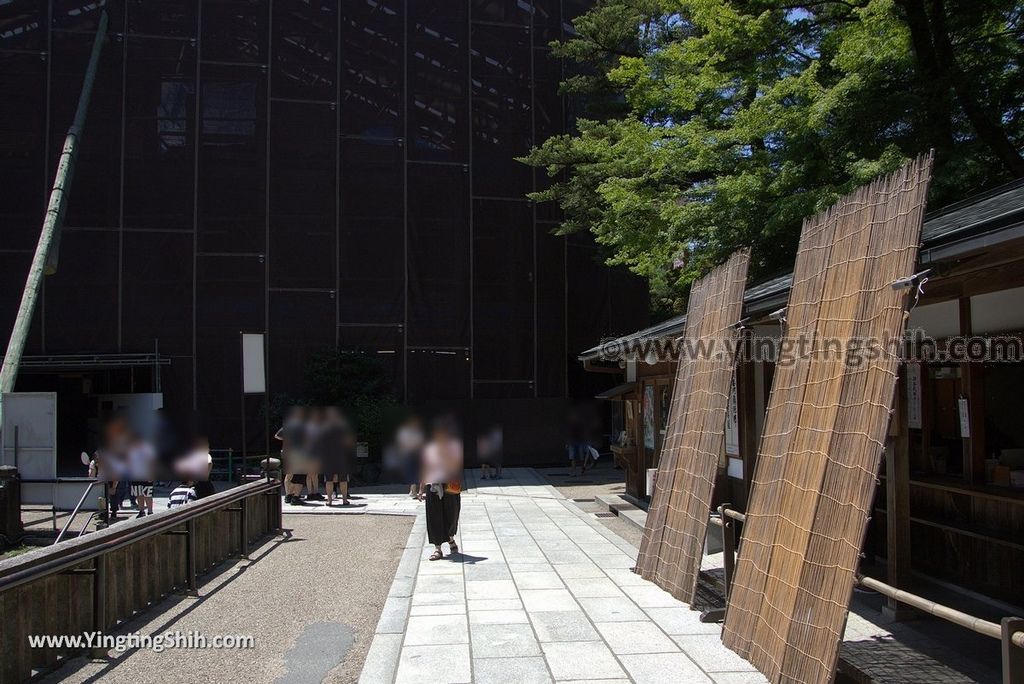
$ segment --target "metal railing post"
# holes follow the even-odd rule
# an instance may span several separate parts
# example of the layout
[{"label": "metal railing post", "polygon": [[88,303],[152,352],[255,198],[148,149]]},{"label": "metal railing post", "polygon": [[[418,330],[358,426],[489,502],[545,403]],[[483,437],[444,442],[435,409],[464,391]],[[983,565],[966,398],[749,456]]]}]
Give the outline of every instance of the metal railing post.
[{"label": "metal railing post", "polygon": [[[100,554],[94,558],[92,604],[92,623],[93,631],[99,635],[103,634],[107,626],[106,605],[106,589],[107,579],[106,574],[107,558],[106,554]],[[91,648],[90,657],[94,659],[100,659],[106,657],[106,649],[98,645]]]},{"label": "metal railing post", "polygon": [[248,519],[247,512],[247,499],[242,499],[239,503],[239,522],[240,532],[239,530],[240,557],[247,558],[249,553],[247,526]]},{"label": "metal railing post", "polygon": [[190,519],[185,522],[186,529],[185,542],[186,570],[186,586],[188,593],[195,595],[198,594],[196,564],[195,519]]},{"label": "metal railing post", "polygon": [[725,596],[727,603],[731,590],[731,585],[734,571],[735,561],[735,521],[725,515],[725,511],[731,508],[731,504],[724,503],[717,508],[722,521],[723,551],[723,559],[725,591]]},{"label": "metal railing post", "polygon": [[1001,640],[1003,684],[1019,684],[1024,681],[1024,649],[1014,642],[1014,633],[1024,632],[1024,619],[1017,617],[1006,617],[1001,620]]},{"label": "metal railing post", "polygon": [[88,496],[91,492],[93,488],[97,483],[96,481],[92,481],[88,485],[77,504],[69,516],[68,520],[55,539],[54,544],[58,544],[71,526]]}]

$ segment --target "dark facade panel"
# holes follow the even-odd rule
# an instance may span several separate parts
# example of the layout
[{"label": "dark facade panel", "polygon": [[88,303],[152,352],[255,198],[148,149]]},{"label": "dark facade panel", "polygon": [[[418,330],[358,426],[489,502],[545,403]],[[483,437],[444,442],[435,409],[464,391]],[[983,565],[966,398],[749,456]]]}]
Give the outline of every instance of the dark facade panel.
[{"label": "dark facade panel", "polygon": [[405,104],[403,95],[405,62],[405,2],[398,0],[360,0],[341,2],[341,65],[339,77],[340,130],[343,135],[379,138],[404,138]]},{"label": "dark facade panel", "polygon": [[333,293],[309,292],[271,291],[269,304],[270,318],[268,348],[269,385],[274,388],[274,392],[297,398],[302,397],[305,381],[305,360],[316,354],[330,353],[335,347],[335,297]]},{"label": "dark facade panel", "polygon": [[197,34],[198,2],[194,0],[162,0],[158,3],[147,0],[127,0],[127,30],[129,34],[138,35],[183,38],[194,38]]},{"label": "dark facade panel", "polygon": [[410,348],[406,357],[407,369],[407,391],[408,401],[414,405],[421,405],[436,401],[467,400],[471,395],[470,355],[467,349],[432,349]]},{"label": "dark facade panel", "polygon": [[408,174],[408,342],[410,346],[468,347],[470,339],[470,273],[469,168],[457,165],[443,166],[417,165]]},{"label": "dark facade panel", "polygon": [[533,17],[533,3],[526,0],[471,0],[470,4],[473,22],[493,22],[517,25],[527,27],[531,25]]},{"label": "dark facade panel", "polygon": [[533,99],[530,27],[474,25],[472,37],[473,103],[473,135],[474,195],[485,197],[512,197],[520,199],[533,190],[532,169],[514,160],[528,153],[533,143]]},{"label": "dark facade panel", "polygon": [[61,238],[59,270],[53,275],[46,278],[44,294],[44,318],[46,352],[58,354],[111,352],[118,348],[118,288],[119,234],[114,231],[78,230],[64,230]]},{"label": "dark facade panel", "polygon": [[334,107],[330,104],[273,101],[271,105],[269,222],[270,230],[270,287],[334,289],[335,284],[336,205],[337,199],[336,172],[336,117]]},{"label": "dark facade panel", "polygon": [[557,224],[548,224],[537,222],[536,227],[536,329],[537,360],[536,379],[538,397],[565,397],[567,389],[567,367],[579,365],[567,346],[566,333],[566,238],[552,234]]},{"label": "dark facade panel", "polygon": [[[125,88],[124,227],[128,229],[157,229],[192,230],[195,188],[195,172],[196,52],[190,41],[128,37]],[[152,188],[160,188],[162,192],[154,193]]]},{"label": "dark facade panel", "polygon": [[47,35],[47,27],[49,23],[49,11],[48,4],[37,0],[14,0],[0,5],[0,51],[11,50],[42,51],[46,49]]},{"label": "dark facade panel", "polygon": [[[46,165],[46,63],[37,55],[9,52],[0,49],[0,93],[4,93],[4,104],[0,109],[0,181],[4,190],[4,200],[0,204],[0,222],[3,226],[4,247],[8,249],[34,249],[45,205]],[[0,45],[19,45],[22,41],[2,40]]]},{"label": "dark facade panel", "polygon": [[533,218],[531,205],[524,201],[475,200],[473,206],[473,350],[474,378],[478,380],[532,381],[534,377],[534,297],[535,291]]},{"label": "dark facade panel", "polygon": [[122,349],[126,352],[153,352],[157,347],[160,353],[178,356],[192,356],[193,236],[189,233],[163,232],[132,232],[124,234],[122,268]]},{"label": "dark facade panel", "polygon": [[332,102],[336,99],[338,41],[338,0],[324,0],[312,2],[301,0],[276,0],[273,4],[272,69],[272,93],[274,97],[309,99]]},{"label": "dark facade panel", "polygon": [[406,54],[408,79],[407,88],[408,136],[410,143],[408,153],[409,159],[423,161],[468,162],[470,129],[468,54],[469,24],[456,12],[438,11],[438,5],[418,2],[410,14],[408,25],[409,42]]},{"label": "dark facade panel", "polygon": [[201,37],[203,48],[202,59],[209,61],[266,64],[268,53],[268,10],[270,3],[263,0],[202,0],[202,33]]},{"label": "dark facade panel", "polygon": [[208,422],[211,444],[240,446],[242,428],[240,402],[241,390],[241,333],[265,331],[265,265],[261,258],[250,256],[201,256],[196,261],[196,278],[195,389],[197,411]]},{"label": "dark facade panel", "polygon": [[198,243],[201,252],[262,253],[265,249],[266,217],[266,128],[267,122],[266,75],[263,70],[250,66],[203,65],[201,69],[198,184]]},{"label": "dark facade panel", "polygon": [[[120,223],[121,136],[122,119],[123,53],[115,42],[115,48],[105,52],[99,67],[90,104],[87,131],[80,143],[74,187],[67,209],[66,225],[78,227],[118,227]],[[73,120],[93,40],[92,34],[53,31],[50,95],[50,144],[47,156],[48,177],[51,182],[67,131]]]}]

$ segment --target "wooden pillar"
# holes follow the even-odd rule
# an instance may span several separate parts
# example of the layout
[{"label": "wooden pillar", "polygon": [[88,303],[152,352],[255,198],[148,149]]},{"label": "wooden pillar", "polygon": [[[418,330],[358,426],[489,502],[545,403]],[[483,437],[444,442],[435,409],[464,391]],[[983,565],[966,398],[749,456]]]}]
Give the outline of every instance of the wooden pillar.
[{"label": "wooden pillar", "polygon": [[[983,366],[980,362],[972,363],[966,361],[960,364],[962,391],[967,400],[970,436],[963,439],[963,480],[968,483],[983,484],[985,480],[985,444]],[[960,305],[960,321],[961,335],[965,337],[972,335],[971,320],[971,305],[969,297],[961,297],[959,301]]]},{"label": "wooden pillar", "polygon": [[738,492],[734,499],[739,510],[745,511],[747,507],[752,478],[755,469],[759,439],[757,428],[757,406],[755,373],[760,370],[759,365],[754,362],[751,347],[750,335],[748,334],[743,342],[747,354],[739,361],[737,372],[737,394],[741,459],[743,464],[743,475],[742,492]]},{"label": "wooden pillar", "polygon": [[[896,387],[893,409],[885,452],[886,494],[887,583],[898,588],[907,588],[911,574],[910,493],[909,477],[910,471],[910,449],[906,389],[907,380],[905,366],[901,367],[900,377]],[[913,615],[912,609],[888,597],[882,611],[887,618],[895,621],[907,619]]]}]

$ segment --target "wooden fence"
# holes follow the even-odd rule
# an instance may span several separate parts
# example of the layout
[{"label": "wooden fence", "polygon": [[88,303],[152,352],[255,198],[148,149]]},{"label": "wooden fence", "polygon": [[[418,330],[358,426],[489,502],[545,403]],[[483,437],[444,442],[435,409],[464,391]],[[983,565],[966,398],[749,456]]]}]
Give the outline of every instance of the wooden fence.
[{"label": "wooden fence", "polygon": [[247,554],[250,544],[281,528],[280,481],[266,478],[230,489],[179,508],[133,520],[0,562],[0,684],[20,683],[38,673],[56,668],[66,659],[86,652],[83,648],[29,648],[29,635],[81,635],[92,632],[105,632],[176,591],[197,592],[197,578],[230,557]]}]

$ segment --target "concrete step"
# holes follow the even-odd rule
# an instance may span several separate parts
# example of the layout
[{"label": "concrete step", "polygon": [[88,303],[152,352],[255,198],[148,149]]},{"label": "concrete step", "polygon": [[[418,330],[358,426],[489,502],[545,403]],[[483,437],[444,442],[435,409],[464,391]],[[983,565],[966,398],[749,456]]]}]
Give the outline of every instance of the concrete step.
[{"label": "concrete step", "polygon": [[610,512],[615,514],[623,520],[633,525],[642,531],[646,523],[647,512],[623,497],[619,495],[596,495],[595,502]]},{"label": "concrete step", "polygon": [[622,510],[636,509],[637,507],[619,495],[614,494],[595,495],[595,502],[605,508],[610,512],[617,513]]}]

